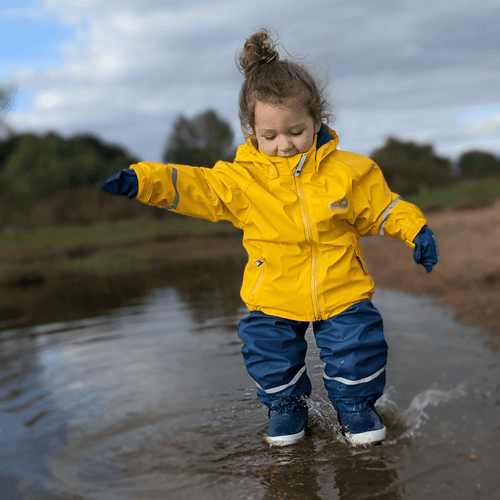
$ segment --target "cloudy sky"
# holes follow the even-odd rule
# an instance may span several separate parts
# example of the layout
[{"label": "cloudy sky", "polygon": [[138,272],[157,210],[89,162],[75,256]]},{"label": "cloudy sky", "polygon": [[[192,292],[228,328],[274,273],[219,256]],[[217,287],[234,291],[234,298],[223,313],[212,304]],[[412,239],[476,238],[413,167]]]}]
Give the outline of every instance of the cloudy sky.
[{"label": "cloudy sky", "polygon": [[5,117],[16,132],[45,133],[51,129],[64,136],[90,132],[108,143],[119,144],[142,160],[160,160],[172,125],[179,113],[189,117],[212,107],[233,126],[239,143],[242,139],[237,113],[238,92],[244,79],[235,66],[236,53],[255,30],[264,26],[274,29],[289,54],[298,58],[324,83],[336,117],[333,127],[340,134],[340,148],[368,155],[390,136],[432,145],[439,154],[453,158],[466,150],[481,149],[500,154],[500,2],[496,0],[275,0],[3,0],[0,9],[0,86],[18,88],[14,103]]}]

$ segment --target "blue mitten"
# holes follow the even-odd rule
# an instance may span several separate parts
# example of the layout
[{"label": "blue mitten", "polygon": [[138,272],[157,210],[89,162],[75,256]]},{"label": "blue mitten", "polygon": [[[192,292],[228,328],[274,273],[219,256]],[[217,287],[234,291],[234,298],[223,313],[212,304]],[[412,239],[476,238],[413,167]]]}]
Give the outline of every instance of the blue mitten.
[{"label": "blue mitten", "polygon": [[100,185],[102,190],[109,193],[117,195],[123,195],[132,198],[136,196],[138,192],[138,181],[136,173],[133,169],[129,168],[121,171],[105,181],[102,181]]},{"label": "blue mitten", "polygon": [[418,235],[414,238],[413,243],[415,244],[414,253],[414,259],[417,264],[421,264],[426,268],[427,272],[431,272],[432,268],[438,261],[438,253],[437,244],[433,232],[426,226],[424,226]]}]

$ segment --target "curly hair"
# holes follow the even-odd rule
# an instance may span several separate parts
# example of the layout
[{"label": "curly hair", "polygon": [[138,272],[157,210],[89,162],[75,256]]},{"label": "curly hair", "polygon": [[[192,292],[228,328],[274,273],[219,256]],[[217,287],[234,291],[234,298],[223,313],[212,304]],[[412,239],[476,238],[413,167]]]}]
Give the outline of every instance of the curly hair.
[{"label": "curly hair", "polygon": [[255,105],[257,100],[274,104],[282,104],[283,100],[292,97],[300,99],[316,124],[326,121],[330,118],[329,105],[324,96],[324,92],[318,85],[305,67],[290,60],[280,60],[276,45],[267,29],[261,29],[247,39],[243,49],[239,54],[238,67],[245,77],[239,96],[239,116],[242,129],[245,134],[253,134],[255,126]]}]

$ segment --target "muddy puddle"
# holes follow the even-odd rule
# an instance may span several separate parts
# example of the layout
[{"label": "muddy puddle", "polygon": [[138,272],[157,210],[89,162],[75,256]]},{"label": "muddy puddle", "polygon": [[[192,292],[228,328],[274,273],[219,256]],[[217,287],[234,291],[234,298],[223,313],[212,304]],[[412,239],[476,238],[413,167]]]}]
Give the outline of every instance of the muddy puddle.
[{"label": "muddy puddle", "polygon": [[0,336],[0,499],[170,500],[255,499],[493,499],[500,498],[500,353],[486,348],[476,329],[457,324],[449,311],[436,304],[435,299],[378,289],[373,300],[382,313],[390,351],[386,393],[378,405],[388,428],[388,439],[380,446],[351,448],[342,438],[322,384],[322,366],[310,331],[307,367],[313,383],[308,434],[303,443],[284,449],[270,449],[261,441],[266,430],[267,411],[256,399],[254,384],[244,369],[236,327],[246,313],[237,296],[240,276],[234,273],[214,275],[208,266],[194,270],[198,280],[187,282],[182,273],[167,287],[155,289],[133,303],[94,317],[1,330]]}]

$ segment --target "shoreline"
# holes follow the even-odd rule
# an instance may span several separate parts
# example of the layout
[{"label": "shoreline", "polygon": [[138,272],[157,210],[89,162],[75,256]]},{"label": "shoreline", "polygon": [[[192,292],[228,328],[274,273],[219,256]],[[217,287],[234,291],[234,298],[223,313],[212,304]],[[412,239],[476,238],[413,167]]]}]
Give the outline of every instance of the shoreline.
[{"label": "shoreline", "polygon": [[[439,262],[429,274],[413,261],[413,251],[402,242],[392,238],[376,237],[361,239],[368,266],[376,287],[435,297],[444,306],[451,308],[457,321],[484,329],[487,345],[500,350],[500,197],[492,205],[481,208],[462,210],[445,209],[439,212],[425,213],[429,226],[435,233],[439,250]],[[151,259],[145,266],[121,272],[102,273],[95,271],[85,272],[85,259],[92,259],[95,254],[77,255],[83,265],[77,270],[72,271],[50,265],[20,273],[0,282],[0,329],[7,327],[18,317],[24,316],[29,324],[36,324],[35,312],[46,309],[43,297],[53,297],[54,301],[72,302],[79,314],[103,313],[103,309],[113,308],[134,300],[155,287],[168,286],[172,273],[176,275],[179,268],[203,267],[203,263],[225,259],[234,263],[231,272],[242,274],[247,255],[241,244],[241,232],[232,227],[225,227],[219,223],[202,234],[192,233],[188,230],[134,242],[134,250],[139,256],[147,252]],[[95,252],[106,250],[106,245],[95,242]],[[56,319],[57,309],[50,316],[42,315],[44,320]]]}]

